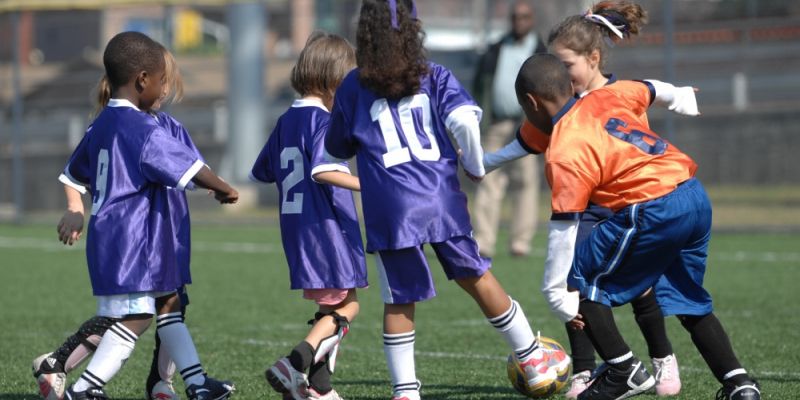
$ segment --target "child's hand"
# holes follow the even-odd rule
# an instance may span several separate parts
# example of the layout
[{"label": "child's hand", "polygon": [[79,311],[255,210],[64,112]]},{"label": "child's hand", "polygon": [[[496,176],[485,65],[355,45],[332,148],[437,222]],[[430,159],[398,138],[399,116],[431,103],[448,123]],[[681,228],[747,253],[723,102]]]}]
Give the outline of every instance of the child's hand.
[{"label": "child's hand", "polygon": [[63,244],[72,245],[79,240],[82,234],[84,219],[83,213],[78,211],[67,210],[62,217],[58,224],[57,229],[59,235],[59,239]]},{"label": "child's hand", "polygon": [[215,199],[219,201],[222,204],[233,204],[237,202],[239,197],[238,191],[231,187],[229,191],[223,192],[221,191],[215,192]]},{"label": "child's hand", "polygon": [[575,318],[568,322],[568,324],[572,329],[579,330],[583,330],[585,326],[585,322],[582,320],[582,316],[581,314],[577,314]]}]

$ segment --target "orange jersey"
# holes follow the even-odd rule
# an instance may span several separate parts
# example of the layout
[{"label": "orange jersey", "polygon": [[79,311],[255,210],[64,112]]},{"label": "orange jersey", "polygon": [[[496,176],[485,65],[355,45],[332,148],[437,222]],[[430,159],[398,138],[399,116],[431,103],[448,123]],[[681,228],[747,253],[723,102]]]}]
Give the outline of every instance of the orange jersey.
[{"label": "orange jersey", "polygon": [[573,99],[554,117],[554,126],[545,155],[546,175],[552,190],[552,210],[555,215],[562,214],[565,218],[570,214],[582,212],[590,201],[616,211],[629,205],[655,199],[671,192],[681,183],[694,176],[697,166],[688,156],[649,129],[646,112],[654,95],[652,86],[643,82],[627,81],[618,82],[593,91],[578,101]]}]

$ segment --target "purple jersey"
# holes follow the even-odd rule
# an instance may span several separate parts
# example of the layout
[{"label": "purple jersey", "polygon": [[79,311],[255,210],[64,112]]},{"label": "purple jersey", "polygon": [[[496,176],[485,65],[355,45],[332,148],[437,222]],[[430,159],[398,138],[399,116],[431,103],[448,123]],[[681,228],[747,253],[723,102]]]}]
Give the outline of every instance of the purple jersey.
[{"label": "purple jersey", "polygon": [[311,177],[315,173],[325,171],[337,171],[350,172],[346,164],[333,164],[325,160],[323,144],[330,116],[322,104],[308,100],[297,100],[288,111],[280,117],[272,133],[253,166],[252,178],[260,182],[277,184],[280,204],[280,222],[283,246],[289,267],[291,289],[311,289],[330,288],[347,289],[367,286],[367,274],[363,246],[352,194],[349,190],[314,182]]},{"label": "purple jersey", "polygon": [[325,144],[328,155],[336,159],[349,159],[356,154],[362,191],[363,210],[367,235],[367,252],[413,247],[423,243],[442,242],[456,236],[471,235],[472,229],[467,208],[467,198],[461,190],[457,175],[458,157],[447,132],[446,121],[457,110],[463,107],[477,110],[477,105],[448,69],[429,62],[430,73],[422,78],[419,93],[402,99],[392,100],[381,98],[360,84],[357,69],[349,73],[337,91]]},{"label": "purple jersey", "polygon": [[183,284],[179,269],[167,186],[182,191],[204,164],[194,152],[165,129],[150,115],[138,110],[129,101],[113,99],[95,120],[72,155],[63,175],[72,182],[90,186],[93,200],[91,215],[88,226],[87,259],[94,294],[100,296],[149,291],[171,291]]},{"label": "purple jersey", "polygon": [[[191,284],[190,264],[191,248],[189,207],[185,192],[181,190],[177,190],[169,187],[167,195],[173,232],[175,236],[175,247],[178,267],[180,271],[182,284]],[[190,148],[199,160],[205,163],[204,159],[193,142],[188,132],[181,123],[166,113],[160,112],[155,115],[159,125],[172,134],[172,136]]]}]

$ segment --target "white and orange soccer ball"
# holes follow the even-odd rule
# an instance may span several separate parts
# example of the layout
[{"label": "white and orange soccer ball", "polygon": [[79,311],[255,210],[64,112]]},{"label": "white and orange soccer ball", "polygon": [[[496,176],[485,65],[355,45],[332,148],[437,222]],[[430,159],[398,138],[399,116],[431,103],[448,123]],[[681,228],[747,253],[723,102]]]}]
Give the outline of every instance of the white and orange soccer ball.
[{"label": "white and orange soccer ball", "polygon": [[[534,386],[528,384],[526,376],[513,352],[508,358],[507,363],[507,372],[509,380],[514,388],[522,395],[529,398],[540,399],[547,398],[561,391],[566,385],[571,375],[571,371],[572,363],[570,362],[567,366],[557,370],[556,378],[551,380],[547,380]],[[553,350],[566,351],[557,341],[547,337],[540,336],[538,339],[541,346]]]}]

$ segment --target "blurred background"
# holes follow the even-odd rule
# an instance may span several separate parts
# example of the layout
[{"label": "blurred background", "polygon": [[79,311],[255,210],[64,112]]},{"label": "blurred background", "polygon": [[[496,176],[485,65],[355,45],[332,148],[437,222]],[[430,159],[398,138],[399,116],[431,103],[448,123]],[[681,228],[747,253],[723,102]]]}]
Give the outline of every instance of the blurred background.
[{"label": "blurred background", "polygon": [[[138,30],[166,45],[175,53],[186,84],[185,99],[167,109],[187,128],[213,169],[242,187],[245,215],[274,215],[275,189],[249,187],[246,174],[277,118],[290,105],[295,95],[289,85],[289,72],[308,35],[316,28],[341,34],[353,41],[360,2],[355,0],[182,1],[178,0],[0,0],[0,221],[29,221],[61,210],[64,204],[61,186],[56,179],[91,120],[94,87],[103,73],[101,58],[104,45],[116,32]],[[800,232],[800,164],[796,158],[800,144],[800,2],[785,0],[638,0],[651,17],[642,34],[614,48],[606,70],[624,79],[653,78],[697,87],[702,116],[695,118],[675,117],[654,109],[651,114],[652,128],[694,158],[700,167],[698,175],[710,190],[715,206],[716,229],[743,230],[759,229]],[[426,32],[429,58],[451,68],[466,87],[471,88],[477,59],[487,45],[508,30],[511,0],[417,0],[419,14]],[[535,0],[536,32],[545,37],[552,26],[568,15],[582,13],[592,2],[581,1]],[[196,216],[219,209],[211,200],[190,201]],[[543,201],[541,214],[546,216],[549,201]]]}]

